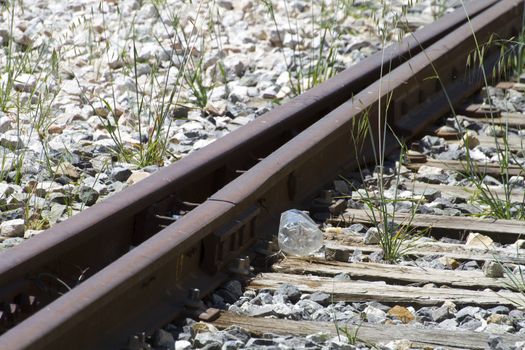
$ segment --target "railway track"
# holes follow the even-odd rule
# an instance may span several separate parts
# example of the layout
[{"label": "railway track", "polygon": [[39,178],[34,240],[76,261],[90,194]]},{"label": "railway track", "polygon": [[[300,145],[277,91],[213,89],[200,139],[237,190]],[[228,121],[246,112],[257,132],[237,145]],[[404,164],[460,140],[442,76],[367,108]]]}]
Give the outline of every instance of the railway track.
[{"label": "railway track", "polygon": [[[342,172],[373,161],[372,146],[379,135],[362,141],[368,150],[355,155],[350,134],[357,129],[357,121],[367,116],[374,133],[388,122],[395,134],[389,133],[383,146],[389,153],[397,150],[396,136],[408,140],[422,134],[427,127],[449,111],[450,102],[457,104],[480,89],[483,84],[481,67],[466,67],[467,56],[476,50],[474,35],[479,42],[486,42],[496,32],[502,39],[516,36],[521,28],[522,1],[514,0],[498,1],[476,1],[467,6],[470,21],[462,10],[439,20],[398,44],[379,53],[207,147],[162,170],[125,191],[52,228],[48,232],[4,253],[0,266],[0,299],[4,308],[0,319],[5,332],[0,338],[0,349],[16,349],[125,348],[134,335],[148,333],[183,314],[209,321],[218,316],[217,310],[206,309],[200,299],[233,275],[239,278],[250,275],[248,255],[254,257],[253,248],[262,252],[275,231],[280,213],[289,208],[302,206],[316,196],[321,188]],[[278,278],[297,278],[297,284],[323,286],[323,279],[283,276],[277,273],[256,277],[251,286],[271,288],[283,282]],[[252,328],[263,327],[264,320],[249,320],[226,314],[219,318],[218,323],[252,324]],[[495,48],[486,52],[482,68],[491,73],[500,58],[500,50]],[[514,241],[519,232],[511,229],[504,237]],[[298,271],[299,267],[281,265],[281,271]],[[472,303],[476,295],[472,293],[461,302]],[[411,291],[397,291],[396,301]],[[486,340],[475,337],[472,347]],[[485,293],[489,301],[502,301]],[[388,99],[391,103],[385,112],[384,101]],[[348,253],[350,248],[331,248]],[[427,78],[438,75],[440,80]]]}]

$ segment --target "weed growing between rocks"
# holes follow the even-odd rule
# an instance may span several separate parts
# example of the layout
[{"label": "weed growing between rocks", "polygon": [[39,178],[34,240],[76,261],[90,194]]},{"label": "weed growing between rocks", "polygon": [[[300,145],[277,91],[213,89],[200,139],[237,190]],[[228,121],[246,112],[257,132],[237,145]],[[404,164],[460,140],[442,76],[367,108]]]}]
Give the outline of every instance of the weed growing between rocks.
[{"label": "weed growing between rocks", "polygon": [[[285,18],[277,18],[272,0],[263,0],[267,13],[274,25],[275,29],[272,33],[272,41],[282,54],[287,73],[288,90],[287,94],[291,97],[296,96],[332,77],[346,67],[338,64],[339,58],[347,49],[343,45],[345,36],[353,33],[351,27],[345,28],[345,20],[352,15],[357,15],[355,11],[359,7],[359,12],[371,10],[375,5],[369,3],[364,5],[356,6],[353,1],[346,0],[329,2],[322,0],[318,6],[314,1],[300,5],[296,3],[290,4],[288,0],[275,3],[284,7]],[[305,12],[310,8],[309,20],[311,24],[309,41],[304,40],[302,33],[304,29],[300,27],[296,17],[291,15],[292,12]],[[320,5],[319,13],[313,10]],[[287,51],[291,51],[291,55],[287,55]]]},{"label": "weed growing between rocks", "polygon": [[[364,239],[366,244],[377,244],[381,247],[384,261],[394,263],[402,259],[413,247],[414,241],[421,237],[422,233],[412,228],[411,224],[420,202],[416,200],[411,206],[410,213],[403,224],[395,224],[394,219],[400,202],[406,202],[406,198],[400,198],[397,186],[395,186],[393,194],[388,192],[387,187],[390,182],[400,183],[400,169],[406,148],[402,140],[397,137],[386,119],[391,102],[391,95],[381,96],[384,75],[386,71],[383,61],[380,76],[380,84],[378,93],[377,124],[377,130],[373,131],[370,121],[369,111],[364,111],[363,115],[357,123],[353,125],[352,136],[352,141],[356,155],[360,154],[366,134],[370,138],[376,165],[373,180],[375,189],[370,192],[369,188],[357,192],[368,209],[369,218],[375,227],[371,228]],[[408,6],[403,9],[402,13],[390,13],[391,9],[384,3],[383,10],[383,17],[393,16],[392,23],[382,23],[377,19],[378,32],[384,49],[391,36],[394,28],[402,27],[400,23],[406,22],[407,9],[414,4],[410,2]],[[389,132],[395,137],[402,151],[394,169],[387,169],[385,148]],[[365,178],[360,164],[358,164],[363,182],[366,186]],[[404,35],[399,31],[399,40]]]},{"label": "weed growing between rocks", "polygon": [[[508,122],[501,128],[497,130],[493,127],[492,135],[496,146],[495,154],[497,163],[500,169],[501,179],[501,186],[503,190],[503,197],[491,189],[491,182],[475,162],[471,152],[479,143],[475,135],[471,135],[468,130],[464,130],[455,113],[453,113],[455,123],[463,135],[463,144],[465,148],[466,156],[465,172],[468,180],[476,189],[476,193],[473,199],[486,207],[484,214],[501,219],[525,220],[525,192],[521,202],[513,203],[511,196],[514,188],[524,181],[522,176],[511,176],[509,170],[512,165],[518,165],[521,169],[521,174],[525,173],[525,169],[513,154],[509,142],[510,128]],[[494,124],[495,115],[494,110],[495,104],[491,95],[488,75],[484,68],[485,54],[495,47],[500,47],[500,58],[492,73],[493,79],[501,76],[508,77],[511,72],[520,73],[523,69],[523,43],[519,41],[523,38],[523,30],[516,40],[503,41],[492,38],[486,43],[479,43],[471,26],[472,34],[476,44],[475,51],[470,55],[466,64],[474,67],[479,66],[482,74],[485,91],[484,101],[490,121]],[[465,5],[462,0],[462,6],[466,13]]]}]

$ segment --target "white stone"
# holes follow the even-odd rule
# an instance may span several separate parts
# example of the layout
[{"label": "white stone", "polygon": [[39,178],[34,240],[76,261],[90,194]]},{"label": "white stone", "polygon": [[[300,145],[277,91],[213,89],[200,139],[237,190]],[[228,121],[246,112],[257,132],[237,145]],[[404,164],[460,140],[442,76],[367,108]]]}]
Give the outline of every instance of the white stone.
[{"label": "white stone", "polygon": [[385,312],[379,309],[372,306],[367,306],[364,311],[366,315],[367,319],[368,322],[373,323],[379,323],[383,322],[386,318],[387,316]]},{"label": "white stone", "polygon": [[20,74],[15,78],[13,87],[14,86],[15,90],[22,92],[27,92],[29,93],[35,90],[37,84],[37,80],[35,76],[28,74]]},{"label": "white stone", "polygon": [[175,350],[189,350],[193,348],[192,344],[189,341],[185,340],[179,340],[175,341]]},{"label": "white stone", "polygon": [[128,185],[132,185],[144,179],[150,175],[152,175],[150,173],[142,171],[133,171],[132,173],[126,181],[126,182]]},{"label": "white stone", "polygon": [[61,88],[65,93],[72,95],[80,95],[82,94],[82,90],[80,86],[79,85],[77,80],[71,79],[73,80],[66,80],[62,83]]},{"label": "white stone", "polygon": [[25,227],[24,220],[22,219],[15,219],[13,220],[9,220],[5,221],[0,224],[0,235],[6,237],[23,237],[24,235]]},{"label": "white stone", "polygon": [[368,245],[374,244],[378,244],[380,241],[380,235],[379,231],[376,227],[372,227],[368,229],[365,235],[364,242],[366,244],[370,244]]},{"label": "white stone", "polygon": [[487,249],[491,248],[493,244],[493,240],[489,237],[478,233],[471,232],[468,236],[465,244],[466,246],[475,247],[485,248]]}]

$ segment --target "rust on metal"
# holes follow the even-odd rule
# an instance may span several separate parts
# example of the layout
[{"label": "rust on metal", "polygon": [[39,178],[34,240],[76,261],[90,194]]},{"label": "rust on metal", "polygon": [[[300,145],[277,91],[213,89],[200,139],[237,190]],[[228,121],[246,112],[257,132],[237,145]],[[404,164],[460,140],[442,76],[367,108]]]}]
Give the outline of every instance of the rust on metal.
[{"label": "rust on metal", "polygon": [[[434,23],[432,28],[407,39],[398,46],[355,67],[258,119],[253,123],[149,177],[131,188],[110,198],[50,230],[49,234],[36,237],[25,245],[7,252],[0,266],[0,285],[11,285],[13,281],[26,281],[26,276],[35,276],[44,271],[58,272],[67,277],[78,276],[78,267],[90,270],[91,277],[0,337],[0,349],[66,349],[73,348],[98,349],[124,347],[130,335],[148,332],[188,310],[188,288],[199,291],[199,297],[211,291],[228,277],[224,271],[235,258],[252,246],[257,239],[268,231],[273,231],[280,212],[309,198],[329,179],[340,171],[370,159],[371,140],[367,139],[365,149],[352,152],[350,134],[355,126],[354,122],[368,112],[373,131],[388,120],[396,130],[411,138],[448,110],[446,95],[427,77],[450,71],[443,83],[455,104],[481,85],[479,70],[465,71],[465,56],[475,45],[471,30],[482,41],[494,31],[501,37],[512,37],[521,25],[522,1],[504,0],[491,7],[496,1],[480,1],[470,5],[475,14],[481,13],[465,25],[465,15],[460,13]],[[159,220],[171,210],[180,208],[181,200],[201,204],[159,232]],[[383,78],[383,84],[375,82],[383,57],[393,61],[392,69]],[[499,56],[499,52],[489,52],[484,67],[489,73]],[[390,133],[382,146],[387,152],[396,148],[398,142]],[[391,95],[394,106],[385,117],[384,106],[377,99],[378,95],[385,101]],[[1,291],[3,300],[15,299],[16,288],[11,291]],[[294,138],[282,134],[291,127],[301,132]],[[414,56],[409,63],[403,64],[399,52]],[[346,101],[354,90],[364,88],[354,101]],[[109,232],[114,234],[111,245],[101,238]],[[427,53],[420,53],[420,46],[431,45]],[[234,169],[249,169],[239,177]],[[93,250],[100,252],[95,261],[91,255]],[[139,246],[129,252],[131,245]],[[246,259],[242,266],[246,272]]]}]

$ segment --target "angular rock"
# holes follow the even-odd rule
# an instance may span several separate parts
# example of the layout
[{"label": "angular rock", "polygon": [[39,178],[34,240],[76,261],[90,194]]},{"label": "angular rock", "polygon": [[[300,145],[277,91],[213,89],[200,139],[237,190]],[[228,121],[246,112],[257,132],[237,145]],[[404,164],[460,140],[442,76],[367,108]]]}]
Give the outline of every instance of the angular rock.
[{"label": "angular rock", "polygon": [[469,131],[465,134],[464,134],[460,142],[460,147],[467,147],[467,145],[469,149],[473,149],[480,144],[480,142],[476,133],[472,131]]},{"label": "angular rock", "polygon": [[399,319],[400,320],[404,323],[408,323],[412,322],[415,318],[415,317],[407,308],[402,306],[397,305],[393,307],[387,312],[387,315],[395,319]]},{"label": "angular rock", "polygon": [[483,316],[486,312],[479,307],[471,306],[466,306],[458,311],[455,316],[457,321],[462,322],[466,317],[475,318],[478,316]]},{"label": "angular rock", "polygon": [[440,184],[448,182],[448,175],[440,168],[433,167],[422,165],[418,170],[416,177],[417,180],[433,184]]},{"label": "angular rock", "polygon": [[372,227],[368,229],[365,235],[364,242],[366,244],[370,244],[368,245],[374,244],[378,244],[380,241],[380,235],[379,231],[376,227]]},{"label": "angular rock", "polygon": [[115,179],[117,181],[124,182],[132,175],[132,171],[130,169],[123,167],[116,167],[112,169],[111,173],[111,177]]},{"label": "angular rock", "polygon": [[301,293],[299,289],[295,286],[288,284],[284,284],[278,287],[274,294],[282,295],[286,297],[290,302],[295,303],[300,300],[301,294]]},{"label": "angular rock", "polygon": [[189,350],[193,348],[192,344],[187,340],[177,340],[174,345],[175,345],[175,350]]},{"label": "angular rock", "polygon": [[152,339],[154,347],[161,348],[167,350],[174,350],[175,348],[175,342],[174,338],[172,334],[162,329],[157,329],[153,335],[153,339]]},{"label": "angular rock", "polygon": [[6,237],[22,237],[24,236],[25,228],[25,223],[23,219],[13,219],[15,220],[11,220],[3,221],[0,225],[0,235]]},{"label": "angular rock", "polygon": [[91,206],[96,203],[99,197],[99,194],[94,188],[86,186],[81,186],[78,188],[78,192],[77,197],[80,202],[87,206]]},{"label": "angular rock", "polygon": [[332,297],[330,294],[322,292],[315,292],[310,295],[310,300],[315,302],[323,306],[328,306],[332,299]]},{"label": "angular rock", "polygon": [[449,318],[453,317],[453,313],[451,313],[450,309],[448,306],[444,305],[432,311],[431,314],[433,321],[439,323]]},{"label": "angular rock", "polygon": [[500,278],[504,276],[505,274],[505,270],[501,264],[501,263],[494,261],[486,261],[483,266],[483,272],[486,277],[495,278]]},{"label": "angular rock", "polygon": [[80,174],[78,169],[70,163],[68,162],[63,162],[61,163],[55,167],[54,171],[56,176],[66,176],[72,180],[77,180],[80,178]]},{"label": "angular rock", "polygon": [[468,236],[465,245],[467,246],[474,247],[478,247],[487,249],[492,247],[493,243],[493,241],[490,237],[483,235],[479,233],[471,232]]},{"label": "angular rock", "polygon": [[371,323],[381,323],[385,321],[387,316],[386,312],[385,312],[378,308],[371,306],[367,306],[364,311],[367,321]]}]

